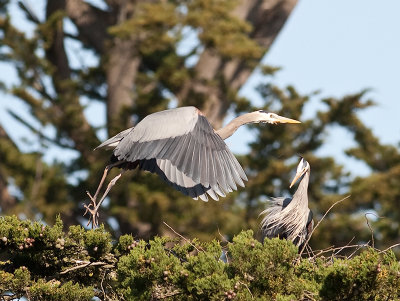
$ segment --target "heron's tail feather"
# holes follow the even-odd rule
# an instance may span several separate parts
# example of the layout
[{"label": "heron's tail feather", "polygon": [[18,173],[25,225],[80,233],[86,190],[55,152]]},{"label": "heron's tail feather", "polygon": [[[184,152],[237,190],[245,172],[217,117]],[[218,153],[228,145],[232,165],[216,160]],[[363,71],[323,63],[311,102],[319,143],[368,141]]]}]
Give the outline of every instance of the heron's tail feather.
[{"label": "heron's tail feather", "polygon": [[119,143],[133,128],[133,127],[130,128],[125,130],[110,138],[102,143],[93,150],[96,150],[102,148],[112,149],[116,147]]}]

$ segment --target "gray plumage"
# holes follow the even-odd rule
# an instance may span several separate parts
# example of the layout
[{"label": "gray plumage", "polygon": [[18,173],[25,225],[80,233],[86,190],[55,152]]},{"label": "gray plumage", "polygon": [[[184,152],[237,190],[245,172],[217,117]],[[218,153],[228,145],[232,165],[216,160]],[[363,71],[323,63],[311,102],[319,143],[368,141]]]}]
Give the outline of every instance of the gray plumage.
[{"label": "gray plumage", "polygon": [[301,159],[297,169],[296,175],[292,182],[291,187],[301,176],[302,178],[293,198],[287,198],[281,197],[275,198],[271,198],[268,207],[260,214],[264,216],[261,225],[263,239],[266,237],[270,238],[275,237],[285,238],[292,241],[295,245],[300,246],[306,241],[311,232],[313,227],[312,212],[308,207],[308,198],[307,194],[310,172],[310,166],[308,162],[303,159]]},{"label": "gray plumage", "polygon": [[[230,192],[237,189],[237,185],[244,187],[244,181],[248,180],[242,168],[223,140],[214,130],[206,118],[194,107],[184,107],[155,113],[147,116],[135,127],[124,131],[109,139],[97,148],[115,146],[113,153],[114,161],[118,161],[130,163],[138,162],[140,169],[156,173],[169,184],[183,193],[195,199],[199,197],[204,201],[208,200],[207,194],[216,200]],[[126,164],[123,168],[128,168],[135,165]]]}]

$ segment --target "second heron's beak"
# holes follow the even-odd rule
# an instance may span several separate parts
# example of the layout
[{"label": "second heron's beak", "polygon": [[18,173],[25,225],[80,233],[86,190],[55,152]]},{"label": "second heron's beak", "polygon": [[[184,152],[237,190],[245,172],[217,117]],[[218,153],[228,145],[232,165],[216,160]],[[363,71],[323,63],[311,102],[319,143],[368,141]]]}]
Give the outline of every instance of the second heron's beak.
[{"label": "second heron's beak", "polygon": [[304,168],[299,172],[297,172],[290,185],[289,188],[293,188],[292,187],[298,180],[306,171],[306,168]]},{"label": "second heron's beak", "polygon": [[281,123],[301,123],[300,121],[293,119],[288,118],[281,116],[277,115],[276,118],[276,122]]}]

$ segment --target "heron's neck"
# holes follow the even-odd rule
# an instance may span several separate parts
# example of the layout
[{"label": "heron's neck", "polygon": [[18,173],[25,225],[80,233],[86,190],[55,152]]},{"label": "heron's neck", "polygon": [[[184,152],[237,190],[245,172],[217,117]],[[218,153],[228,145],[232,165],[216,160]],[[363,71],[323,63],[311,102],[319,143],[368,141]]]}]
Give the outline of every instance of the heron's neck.
[{"label": "heron's neck", "polygon": [[309,181],[310,174],[310,170],[308,170],[304,175],[302,180],[301,180],[297,189],[293,197],[293,201],[294,200],[301,202],[301,204],[296,204],[299,205],[304,206],[308,208],[308,193],[307,193]]},{"label": "heron's neck", "polygon": [[224,140],[228,138],[234,133],[235,133],[237,129],[241,126],[245,124],[251,123],[258,122],[256,114],[254,112],[248,113],[247,113],[237,117],[228,123],[228,124],[215,132]]}]

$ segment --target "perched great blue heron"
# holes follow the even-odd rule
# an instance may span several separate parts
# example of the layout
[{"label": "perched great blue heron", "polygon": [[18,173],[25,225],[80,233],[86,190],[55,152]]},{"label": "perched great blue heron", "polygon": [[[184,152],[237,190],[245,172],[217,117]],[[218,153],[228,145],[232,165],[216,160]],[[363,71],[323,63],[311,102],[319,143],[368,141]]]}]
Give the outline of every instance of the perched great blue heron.
[{"label": "perched great blue heron", "polygon": [[303,243],[307,240],[313,228],[313,213],[308,207],[308,197],[307,192],[310,174],[310,166],[308,162],[302,158],[297,168],[296,174],[290,185],[290,188],[302,177],[296,192],[292,198],[286,198],[282,197],[276,198],[272,198],[267,209],[262,212],[261,215],[265,215],[261,223],[263,239],[266,237],[270,238],[277,237],[284,238],[290,240],[296,245],[301,247]]},{"label": "perched great blue heron", "polygon": [[[98,188],[94,196],[88,194],[91,199],[90,205],[85,207],[91,215],[89,222],[97,226],[98,209],[111,188],[126,170],[138,168],[158,174],[165,181],[181,192],[195,199],[199,198],[204,201],[208,200],[207,194],[215,200],[238,188],[236,184],[244,187],[243,180],[248,180],[242,168],[223,140],[229,137],[242,125],[250,123],[301,123],[296,120],[287,118],[260,110],[242,115],[234,119],[224,127],[219,130],[215,131],[201,111],[194,107],[181,107],[151,114],[146,117],[134,127],[124,130],[101,144],[96,148],[113,148],[111,164],[106,167]],[[96,203],[97,197],[109,170],[115,166],[123,169],[108,185],[101,199]]]}]

